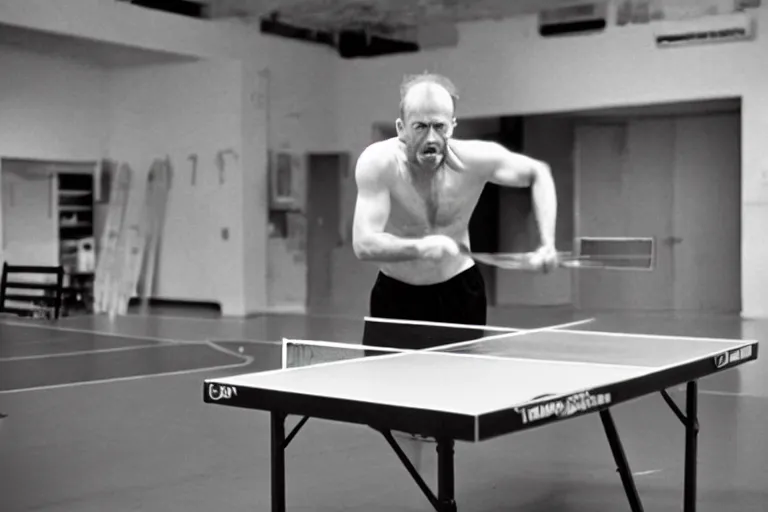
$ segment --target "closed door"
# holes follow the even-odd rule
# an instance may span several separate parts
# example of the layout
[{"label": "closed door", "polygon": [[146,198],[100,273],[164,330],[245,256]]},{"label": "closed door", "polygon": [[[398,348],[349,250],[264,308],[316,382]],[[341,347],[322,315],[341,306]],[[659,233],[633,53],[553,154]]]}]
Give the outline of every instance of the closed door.
[{"label": "closed door", "polygon": [[652,237],[655,242],[654,253],[655,265],[652,271],[574,271],[575,303],[582,308],[714,312],[740,311],[740,143],[740,114],[736,112],[716,115],[693,115],[629,120],[608,125],[582,125],[577,128],[577,236],[618,237]]},{"label": "closed door", "polygon": [[582,237],[651,238],[655,241],[654,254],[654,267],[650,270],[584,270],[573,272],[575,301],[580,308],[597,309],[665,310],[673,307],[673,246],[664,242],[672,235],[674,137],[675,127],[674,121],[653,119],[606,124],[581,125],[576,128],[576,182],[577,200],[576,235]]},{"label": "closed door", "polygon": [[308,260],[307,277],[307,301],[309,306],[321,305],[329,300],[332,294],[332,269],[333,253],[339,240],[340,196],[340,181],[341,169],[347,166],[349,156],[345,154],[309,154],[308,159],[307,220],[307,256]]},{"label": "closed door", "polygon": [[740,249],[741,231],[741,210],[740,206],[741,188],[741,121],[739,112],[680,118],[676,121],[675,146],[675,199],[674,218],[675,228],[674,301],[676,310],[706,312],[737,312],[741,310],[741,253]]}]

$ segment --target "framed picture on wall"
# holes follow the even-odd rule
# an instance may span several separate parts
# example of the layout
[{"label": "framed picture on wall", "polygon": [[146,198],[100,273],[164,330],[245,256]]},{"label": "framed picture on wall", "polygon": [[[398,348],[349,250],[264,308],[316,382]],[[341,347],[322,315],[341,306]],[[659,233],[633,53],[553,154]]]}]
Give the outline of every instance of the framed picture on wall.
[{"label": "framed picture on wall", "polygon": [[295,158],[290,153],[269,151],[269,157],[270,207],[273,209],[291,209],[295,208],[296,198],[294,192],[295,183],[294,182],[293,170],[295,162]]}]

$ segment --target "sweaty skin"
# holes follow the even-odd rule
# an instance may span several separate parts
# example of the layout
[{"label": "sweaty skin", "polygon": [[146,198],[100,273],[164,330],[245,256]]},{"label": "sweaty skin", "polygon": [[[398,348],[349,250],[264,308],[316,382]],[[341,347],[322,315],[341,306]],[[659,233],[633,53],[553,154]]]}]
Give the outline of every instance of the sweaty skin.
[{"label": "sweaty skin", "polygon": [[455,125],[452,100],[445,90],[430,83],[411,90],[407,115],[397,121],[398,137],[370,144],[360,155],[355,172],[358,191],[353,224],[353,248],[359,259],[377,263],[384,274],[406,283],[420,285],[443,282],[472,266],[473,259],[459,250],[459,244],[470,247],[468,224],[485,184],[489,182],[505,186],[524,187],[531,186],[543,247],[553,250],[556,207],[554,184],[547,165],[531,158],[509,151],[498,143],[478,140],[461,140],[450,138]]}]

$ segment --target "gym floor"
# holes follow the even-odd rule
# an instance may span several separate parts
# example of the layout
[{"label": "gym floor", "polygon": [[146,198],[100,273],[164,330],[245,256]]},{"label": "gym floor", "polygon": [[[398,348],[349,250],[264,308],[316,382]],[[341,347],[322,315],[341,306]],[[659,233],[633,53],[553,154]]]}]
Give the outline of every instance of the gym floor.
[{"label": "gym floor", "polygon": [[[174,308],[120,317],[71,317],[51,323],[13,318],[0,320],[0,413],[8,416],[0,422],[0,494],[3,512],[244,511],[270,510],[269,414],[207,405],[202,402],[202,379],[279,367],[282,337],[355,342],[361,337],[363,320],[339,315],[266,315],[240,320]],[[630,511],[598,416],[592,415],[474,445],[458,444],[456,451],[456,494],[460,511],[577,512]],[[286,451],[287,510],[431,511],[431,507],[385,440],[373,430],[357,426],[310,419]],[[768,418],[768,382],[765,355],[752,365],[701,380],[698,512],[768,512],[768,443],[764,440]],[[616,407],[615,419],[646,510],[660,512],[682,510],[684,432],[681,424],[659,394]],[[767,339],[768,321],[745,321],[735,317],[676,317],[660,314],[592,314],[555,309],[491,310],[489,325],[530,328],[595,317],[585,328],[632,333]],[[421,470],[428,484],[435,485],[435,445],[426,442]],[[675,389],[671,394],[682,406],[685,394]]]}]

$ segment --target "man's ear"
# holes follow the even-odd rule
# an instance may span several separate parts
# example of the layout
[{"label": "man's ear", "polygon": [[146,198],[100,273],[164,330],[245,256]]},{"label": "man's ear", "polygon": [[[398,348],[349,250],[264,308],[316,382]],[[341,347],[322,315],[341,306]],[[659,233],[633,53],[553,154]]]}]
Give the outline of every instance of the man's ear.
[{"label": "man's ear", "polygon": [[455,129],[457,125],[457,121],[456,118],[453,118],[451,122],[450,126],[447,132],[447,135],[449,138],[453,136],[454,129]]},{"label": "man's ear", "polygon": [[395,126],[398,137],[401,140],[403,140],[404,123],[401,118],[397,118],[395,122]]}]

